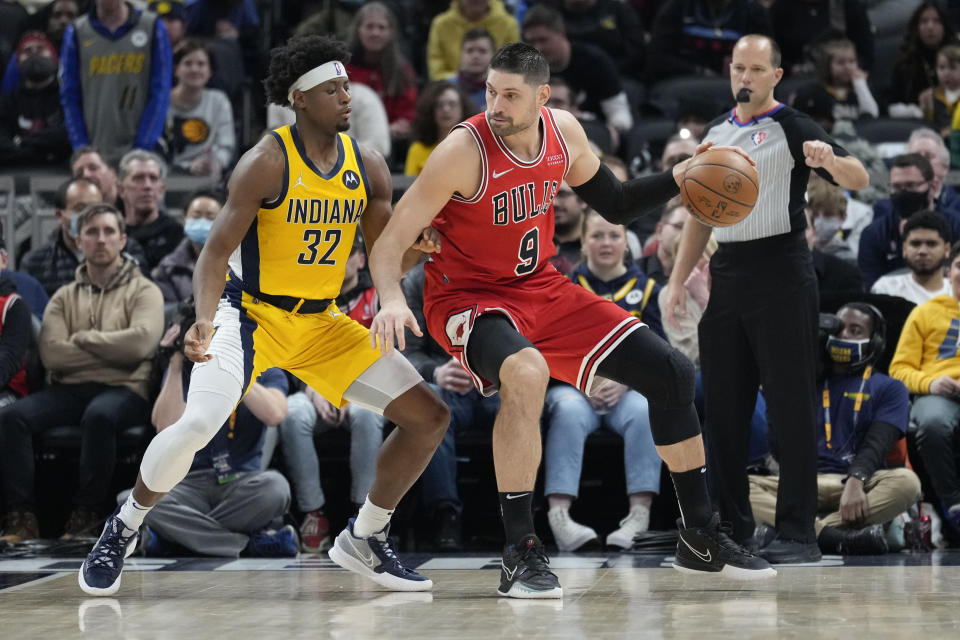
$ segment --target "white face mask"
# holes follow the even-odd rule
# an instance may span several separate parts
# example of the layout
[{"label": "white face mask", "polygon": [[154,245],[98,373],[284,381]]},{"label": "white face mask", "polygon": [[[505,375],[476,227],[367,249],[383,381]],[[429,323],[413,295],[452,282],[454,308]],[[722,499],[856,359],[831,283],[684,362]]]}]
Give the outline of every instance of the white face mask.
[{"label": "white face mask", "polygon": [[821,217],[816,220],[815,225],[815,235],[816,233],[815,247],[821,249],[837,236],[842,226],[842,220],[838,218],[825,218]]}]

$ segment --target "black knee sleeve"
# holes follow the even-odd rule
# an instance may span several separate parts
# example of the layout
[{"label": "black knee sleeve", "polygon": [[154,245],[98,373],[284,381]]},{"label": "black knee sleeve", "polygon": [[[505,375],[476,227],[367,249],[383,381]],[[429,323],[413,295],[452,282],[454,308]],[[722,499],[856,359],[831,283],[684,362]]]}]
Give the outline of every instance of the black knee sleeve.
[{"label": "black knee sleeve", "polygon": [[693,403],[695,391],[695,369],[687,358],[648,328],[642,328],[633,332],[612,352],[608,355],[598,369],[598,375],[623,383],[645,396],[648,401],[652,435],[656,445],[663,446],[677,443],[700,434],[700,423]]},{"label": "black knee sleeve", "polygon": [[470,368],[477,374],[499,388],[500,384],[499,373],[504,360],[511,355],[525,348],[535,347],[528,339],[518,332],[506,317],[498,313],[488,313],[478,317],[475,321],[469,337],[466,356]]}]

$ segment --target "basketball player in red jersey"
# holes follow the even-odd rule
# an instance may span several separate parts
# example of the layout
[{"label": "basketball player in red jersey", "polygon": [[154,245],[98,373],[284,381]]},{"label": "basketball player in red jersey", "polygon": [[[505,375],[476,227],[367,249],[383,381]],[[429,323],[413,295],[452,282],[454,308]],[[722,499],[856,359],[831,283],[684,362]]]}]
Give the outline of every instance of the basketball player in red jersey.
[{"label": "basketball player in red jersey", "polygon": [[431,154],[422,173],[400,201],[371,255],[372,274],[383,305],[370,330],[383,349],[404,346],[404,326],[422,335],[399,287],[401,257],[423,228],[431,224],[442,236],[442,247],[426,266],[424,309],[430,333],[462,364],[485,395],[499,389],[502,402],[493,433],[494,462],[506,535],[498,594],[518,598],[557,598],[563,593],[534,529],[530,503],[541,455],[540,419],[546,386],[551,375],[589,393],[608,378],[627,385],[647,397],[655,444],[671,472],[681,508],[682,522],[675,567],[683,571],[722,573],[742,580],[776,575],[768,563],[736,544],[721,528],[708,498],[702,437],[694,404],[694,369],[689,361],[628,312],[572,283],[552,267],[553,199],[563,179],[593,208],[610,221],[621,225],[675,196],[686,161],[669,172],[620,183],[590,149],[584,130],[569,113],[544,107],[549,97],[549,66],[536,49],[517,42],[501,49],[492,60],[487,80],[487,111],[459,124]]}]

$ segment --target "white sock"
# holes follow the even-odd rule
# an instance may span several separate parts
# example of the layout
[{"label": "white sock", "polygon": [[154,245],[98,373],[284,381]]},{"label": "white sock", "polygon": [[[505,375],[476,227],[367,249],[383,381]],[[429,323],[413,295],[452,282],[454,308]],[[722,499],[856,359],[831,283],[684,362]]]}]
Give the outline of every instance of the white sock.
[{"label": "white sock", "polygon": [[377,506],[372,503],[368,495],[357,516],[354,523],[353,532],[356,537],[363,538],[370,537],[373,533],[381,531],[388,524],[393,513],[392,509],[385,509]]},{"label": "white sock", "polygon": [[127,499],[121,507],[118,515],[120,519],[129,530],[137,531],[142,525],[145,517],[152,507],[141,505],[135,501],[131,492]]}]

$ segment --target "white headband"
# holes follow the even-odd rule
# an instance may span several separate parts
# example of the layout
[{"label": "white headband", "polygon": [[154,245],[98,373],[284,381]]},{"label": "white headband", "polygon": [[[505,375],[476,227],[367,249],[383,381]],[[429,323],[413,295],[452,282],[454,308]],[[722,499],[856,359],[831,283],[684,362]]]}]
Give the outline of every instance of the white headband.
[{"label": "white headband", "polygon": [[291,85],[288,92],[288,100],[292,106],[294,101],[293,95],[295,90],[306,91],[326,81],[337,78],[348,78],[343,63],[336,61],[329,61],[303,74],[295,81]]}]

